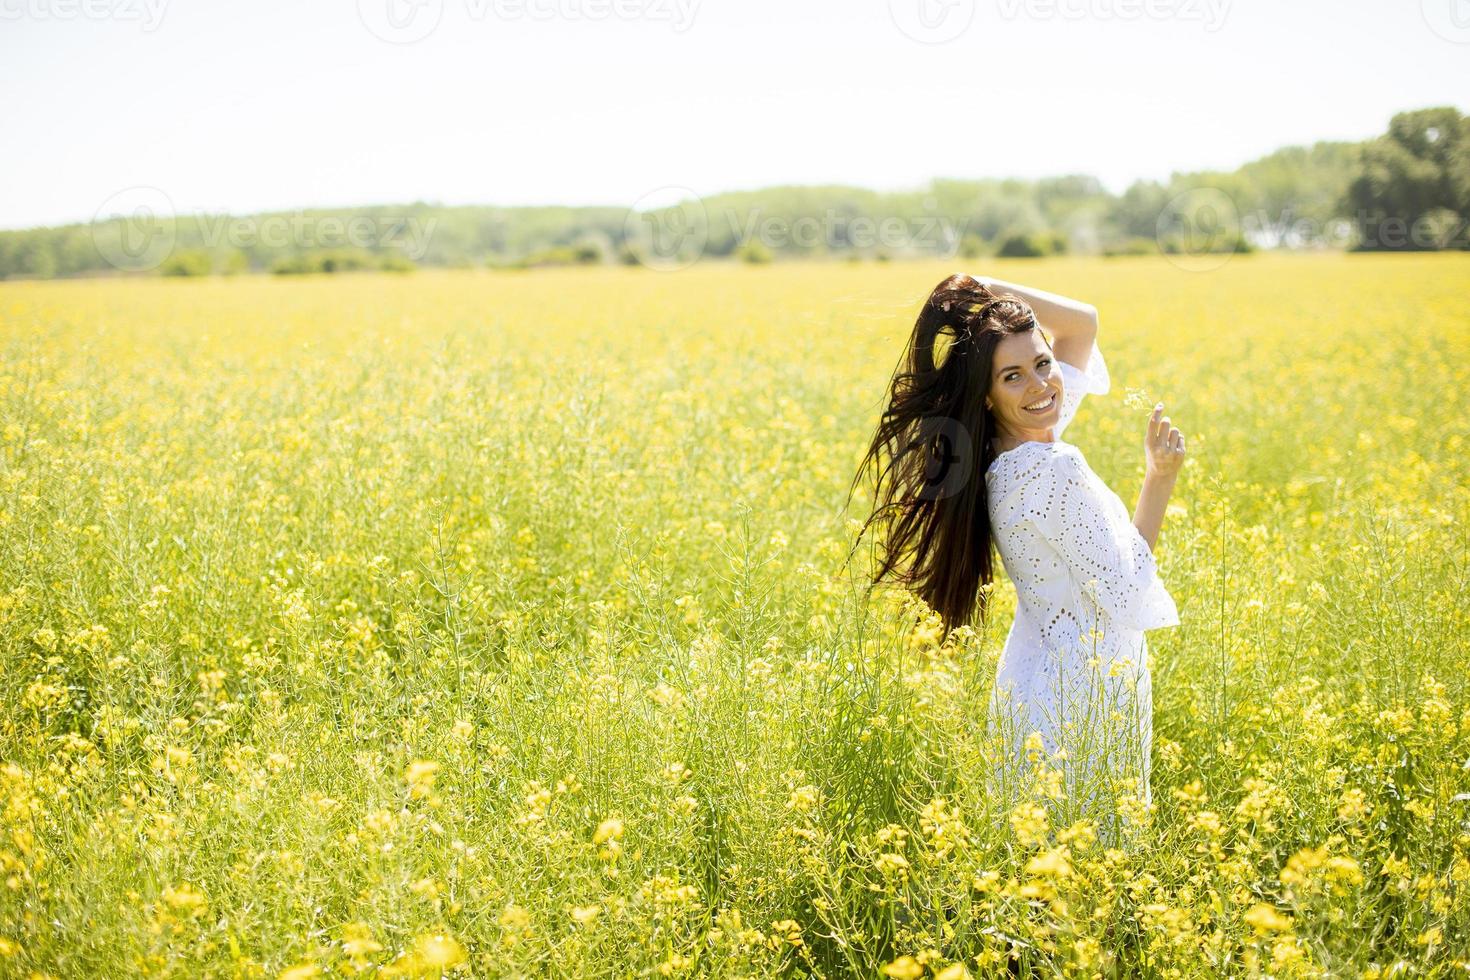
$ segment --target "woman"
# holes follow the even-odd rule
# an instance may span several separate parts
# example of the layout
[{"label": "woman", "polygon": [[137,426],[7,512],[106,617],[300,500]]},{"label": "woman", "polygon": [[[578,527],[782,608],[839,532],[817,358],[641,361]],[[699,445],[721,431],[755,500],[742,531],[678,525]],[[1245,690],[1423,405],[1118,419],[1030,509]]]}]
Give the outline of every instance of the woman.
[{"label": "woman", "polygon": [[995,547],[1017,591],[1017,610],[998,664],[989,721],[1008,744],[1010,765],[998,768],[1000,790],[1012,794],[1035,761],[1062,766],[1065,810],[1100,802],[1100,792],[1129,792],[1148,804],[1151,694],[1144,630],[1179,624],[1177,607],[1157,576],[1153,551],[1185,451],[1184,437],[1156,404],[1144,435],[1146,475],[1131,522],[1122,501],[1093,472],[1078,449],[1061,438],[1086,393],[1106,394],[1111,384],[1097,341],[1097,312],[1088,304],[998,280],[952,275],[933,289],[917,319],[904,360],[892,379],[888,404],[858,474],[878,463],[874,513],[863,528],[884,517],[888,531],[875,582],[890,576],[915,590],[942,618],[947,631],[987,614]]}]

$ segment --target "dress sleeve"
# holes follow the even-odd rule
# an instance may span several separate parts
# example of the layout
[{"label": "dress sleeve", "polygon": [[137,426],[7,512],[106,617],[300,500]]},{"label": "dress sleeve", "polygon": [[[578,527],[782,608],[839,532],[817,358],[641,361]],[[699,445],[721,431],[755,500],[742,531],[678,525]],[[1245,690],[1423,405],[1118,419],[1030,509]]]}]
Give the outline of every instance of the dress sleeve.
[{"label": "dress sleeve", "polygon": [[1054,453],[1027,487],[1024,518],[1030,521],[1055,551],[1079,588],[1114,625],[1141,631],[1180,624],[1177,607],[1158,576],[1155,556],[1114,493],[1101,483],[1074,451]]},{"label": "dress sleeve", "polygon": [[1058,365],[1063,377],[1063,397],[1058,421],[1053,430],[1053,438],[1061,438],[1063,430],[1070,424],[1086,394],[1106,394],[1110,389],[1110,377],[1095,337],[1086,367],[1083,371],[1065,361],[1058,360]]}]

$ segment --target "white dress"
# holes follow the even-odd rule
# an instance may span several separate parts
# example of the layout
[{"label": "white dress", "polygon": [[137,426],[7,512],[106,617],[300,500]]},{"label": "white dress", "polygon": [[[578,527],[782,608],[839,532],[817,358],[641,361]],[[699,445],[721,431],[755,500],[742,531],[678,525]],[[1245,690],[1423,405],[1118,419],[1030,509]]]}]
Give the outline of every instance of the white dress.
[{"label": "white dress", "polygon": [[1017,591],[1017,609],[998,664],[989,721],[1005,748],[998,770],[1000,793],[1012,794],[1023,788],[1035,756],[1025,751],[1025,737],[1038,731],[1047,757],[1065,748],[1065,755],[1046,764],[1063,773],[1064,801],[1050,804],[1067,817],[1091,816],[1107,828],[1115,817],[1112,794],[1133,794],[1148,803],[1152,720],[1151,683],[1144,630],[1180,624],[1176,605],[1158,577],[1155,559],[1120,498],[1091,470],[1079,449],[1061,438],[1086,393],[1107,394],[1111,380],[1095,342],[1084,371],[1059,360],[1064,393],[1053,442],[1027,442],[996,457],[985,475],[988,512],[1001,562]]}]

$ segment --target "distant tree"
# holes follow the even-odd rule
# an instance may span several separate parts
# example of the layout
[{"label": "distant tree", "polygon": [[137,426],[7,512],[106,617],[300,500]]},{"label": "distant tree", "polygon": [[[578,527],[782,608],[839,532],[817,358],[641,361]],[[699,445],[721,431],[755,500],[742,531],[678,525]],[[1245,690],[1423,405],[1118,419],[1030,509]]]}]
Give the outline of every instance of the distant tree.
[{"label": "distant tree", "polygon": [[225,253],[223,260],[219,262],[220,271],[226,275],[233,275],[248,272],[250,268],[249,257],[241,250],[232,248]]},{"label": "distant tree", "polygon": [[1347,188],[1360,171],[1359,143],[1319,141],[1310,147],[1289,146],[1245,164],[1235,172],[1242,179],[1241,199],[1236,202],[1245,233],[1264,247],[1294,247],[1347,244],[1340,238],[1334,239],[1333,225],[1346,213],[1341,206]]},{"label": "distant tree", "polygon": [[318,274],[329,274],[378,268],[379,262],[372,254],[363,249],[349,249],[343,248],[299,253],[278,259],[271,266],[272,273],[279,275]]},{"label": "distant tree", "polygon": [[209,252],[199,249],[180,249],[175,251],[159,266],[159,273],[164,276],[185,277],[198,277],[210,275],[212,269],[212,261]]},{"label": "distant tree", "polygon": [[773,259],[773,255],[770,249],[758,238],[753,238],[740,245],[736,251],[737,257],[742,261],[749,264],[769,264]]},{"label": "distant tree", "polygon": [[1159,239],[1154,250],[1167,254],[1200,254],[1249,253],[1255,250],[1246,237],[1237,230],[1212,237],[1203,243],[1175,236],[1165,236]]},{"label": "distant tree", "polygon": [[334,273],[367,269],[378,265],[371,255],[364,250],[352,249],[339,249],[316,254],[312,258],[315,262],[316,270],[325,273]]},{"label": "distant tree", "polygon": [[602,248],[595,242],[585,241],[572,246],[572,260],[577,264],[599,264],[603,262],[604,256]]},{"label": "distant tree", "polygon": [[1136,181],[1127,188],[1122,196],[1114,201],[1109,211],[1109,223],[1120,238],[1154,238],[1157,233],[1159,218],[1172,196],[1168,187],[1153,181]]},{"label": "distant tree", "polygon": [[1465,232],[1465,222],[1470,219],[1470,119],[1449,106],[1398,113],[1391,118],[1387,133],[1362,145],[1360,174],[1349,186],[1344,200],[1358,231],[1357,250],[1396,251],[1470,247],[1470,239]]},{"label": "distant tree", "polygon": [[24,241],[17,252],[16,270],[23,276],[38,278],[50,278],[57,274],[58,266],[52,242],[45,237],[35,236]]},{"label": "distant tree", "polygon": [[986,254],[986,242],[979,236],[973,233],[964,235],[961,239],[958,251],[960,257],[970,259],[981,257]]},{"label": "distant tree", "polygon": [[1139,236],[1133,236],[1112,242],[1103,249],[1102,254],[1107,257],[1149,255],[1158,254],[1160,250],[1158,242],[1153,238],[1146,238]]},{"label": "distant tree", "polygon": [[1042,257],[1049,254],[1050,238],[1038,233],[1012,233],[1003,238],[997,251],[996,256],[1006,258],[1023,258]]},{"label": "distant tree", "polygon": [[276,259],[270,266],[271,273],[277,275],[290,275],[305,274],[314,271],[306,257],[301,255],[293,255]]}]

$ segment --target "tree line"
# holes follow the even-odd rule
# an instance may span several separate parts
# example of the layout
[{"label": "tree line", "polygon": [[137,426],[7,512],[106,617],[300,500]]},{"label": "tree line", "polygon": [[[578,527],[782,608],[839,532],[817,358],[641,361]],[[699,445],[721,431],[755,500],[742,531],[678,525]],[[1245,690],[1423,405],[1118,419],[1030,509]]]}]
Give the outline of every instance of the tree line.
[{"label": "tree line", "polygon": [[1249,251],[1262,248],[1410,251],[1470,248],[1470,117],[1449,106],[1396,113],[1384,134],[1362,142],[1325,142],[1284,148],[1231,171],[1176,173],[1166,182],[1139,180],[1115,196],[1089,175],[1068,175],[1031,180],[938,178],[914,191],[886,192],[843,186],[782,186],[699,198],[668,190],[644,208],[447,206],[426,203],[249,215],[174,215],[166,195],[155,188],[132,189],[90,223],[0,232],[0,278],[40,278],[135,273],[188,276],[258,272],[287,275],[373,269],[408,271],[421,266],[522,268],[542,265],[615,263],[676,266],[705,257],[757,262],[801,258],[885,259],[927,255],[1027,257],[1064,253],[1118,255],[1181,252]]}]

